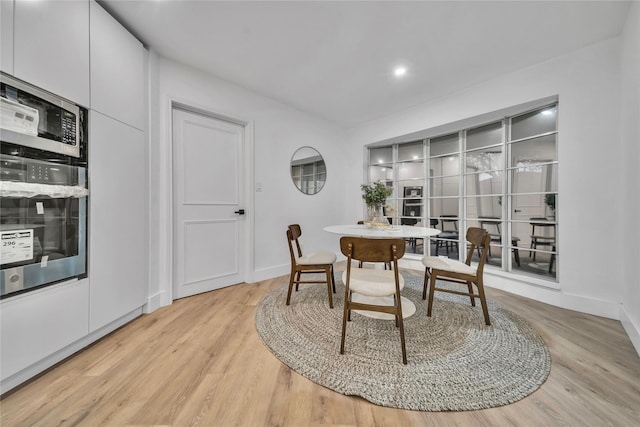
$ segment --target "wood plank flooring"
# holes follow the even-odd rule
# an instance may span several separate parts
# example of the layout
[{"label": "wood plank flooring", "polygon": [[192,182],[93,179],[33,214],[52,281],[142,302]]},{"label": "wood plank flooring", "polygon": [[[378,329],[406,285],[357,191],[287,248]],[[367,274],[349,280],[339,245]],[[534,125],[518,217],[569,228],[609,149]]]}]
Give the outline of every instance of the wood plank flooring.
[{"label": "wood plank flooring", "polygon": [[287,276],[252,284],[243,284],[180,300],[151,314],[142,316],[68,359],[25,385],[3,396],[0,402],[0,426],[360,426],[640,426],[640,360],[619,322],[561,309],[489,288],[488,298],[496,300],[527,319],[543,336],[552,353],[552,369],[549,377],[539,390],[521,401],[504,407],[464,412],[418,412],[379,407],[360,398],[341,395],[309,381],[282,364],[262,343],[255,329],[255,307],[266,293],[287,283]]}]

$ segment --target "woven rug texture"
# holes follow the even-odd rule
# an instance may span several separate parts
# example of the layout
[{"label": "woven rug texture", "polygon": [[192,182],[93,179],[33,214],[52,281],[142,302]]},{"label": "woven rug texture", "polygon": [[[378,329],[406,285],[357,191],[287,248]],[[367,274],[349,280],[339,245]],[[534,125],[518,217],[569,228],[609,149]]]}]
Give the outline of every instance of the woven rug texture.
[{"label": "woven rug texture", "polygon": [[[402,409],[426,411],[454,411],[475,410],[506,405],[528,396],[542,385],[550,372],[551,358],[544,340],[527,322],[516,314],[488,300],[491,326],[485,326],[479,301],[473,308],[468,297],[436,292],[432,317],[427,317],[427,301],[422,300],[422,278],[404,273],[405,285],[402,295],[416,304],[416,313],[404,320],[408,365],[402,365],[399,331],[393,320],[374,319],[355,313],[347,325],[345,354],[339,354],[343,308],[344,286],[336,276],[337,292],[334,296],[334,309],[329,309],[326,285],[301,285],[298,292],[293,292],[290,306],[286,306],[287,285],[279,288],[265,296],[257,308],[256,325],[259,336],[274,355],[292,369],[312,381],[342,394],[360,396],[375,404]],[[440,282],[439,286],[455,286]]]}]

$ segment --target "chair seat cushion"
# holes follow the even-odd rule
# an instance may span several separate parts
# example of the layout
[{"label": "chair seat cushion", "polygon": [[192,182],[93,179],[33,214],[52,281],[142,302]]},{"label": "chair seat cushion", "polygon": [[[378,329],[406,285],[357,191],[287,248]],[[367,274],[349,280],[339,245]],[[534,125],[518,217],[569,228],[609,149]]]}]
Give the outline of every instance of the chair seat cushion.
[{"label": "chair seat cushion", "polygon": [[447,271],[471,275],[476,275],[477,270],[475,266],[470,266],[460,261],[442,257],[425,256],[422,260],[423,265],[428,268]]},{"label": "chair seat cushion", "polygon": [[[351,268],[350,287],[351,291],[364,295],[377,297],[393,295],[395,292],[395,274],[393,270],[385,270],[365,268]],[[399,285],[401,291],[404,287],[404,278],[399,274]],[[342,275],[342,280],[346,285],[347,275],[347,271],[345,270]]]},{"label": "chair seat cushion", "polygon": [[327,251],[321,251],[309,253],[297,259],[297,263],[303,265],[333,264],[337,258],[335,253]]}]

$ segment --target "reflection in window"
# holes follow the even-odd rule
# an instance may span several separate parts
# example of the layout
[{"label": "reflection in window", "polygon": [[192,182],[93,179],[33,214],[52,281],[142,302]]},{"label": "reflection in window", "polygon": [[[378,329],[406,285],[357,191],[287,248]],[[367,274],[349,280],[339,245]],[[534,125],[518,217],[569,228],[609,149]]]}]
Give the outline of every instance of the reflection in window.
[{"label": "reflection in window", "polygon": [[[443,225],[456,223],[461,231],[472,226],[484,227],[491,234],[491,246],[489,264],[512,272],[555,280],[558,263],[558,246],[556,241],[558,198],[557,121],[558,108],[556,103],[479,126],[440,136],[384,147],[371,148],[368,175],[370,182],[381,180],[394,187],[394,194],[391,200],[394,224],[422,224],[442,229]],[[445,255],[459,259],[464,259],[463,237],[448,229],[419,249],[408,252],[435,254],[444,247],[448,249]],[[421,188],[419,202],[406,195],[414,188]]]}]

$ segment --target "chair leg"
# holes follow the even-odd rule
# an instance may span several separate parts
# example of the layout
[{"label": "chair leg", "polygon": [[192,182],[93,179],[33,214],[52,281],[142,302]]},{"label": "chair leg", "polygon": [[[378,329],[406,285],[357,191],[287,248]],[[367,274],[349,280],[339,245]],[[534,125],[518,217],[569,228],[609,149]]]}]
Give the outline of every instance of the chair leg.
[{"label": "chair leg", "polygon": [[514,258],[517,266],[520,267],[520,259],[519,250],[517,245],[517,241],[512,241]]},{"label": "chair leg", "polygon": [[290,305],[290,302],[292,291],[294,281],[295,271],[292,271],[290,275],[290,279],[288,288],[288,292],[287,296],[286,305]]},{"label": "chair leg", "polygon": [[396,306],[395,322],[395,326],[398,327],[399,327],[399,322],[398,317],[397,306],[398,308],[397,298],[395,294],[393,296],[393,301],[395,308]]},{"label": "chair leg", "polygon": [[298,271],[296,275],[296,287],[295,289],[297,293],[299,289],[299,282],[301,278],[301,271]]},{"label": "chair leg", "polygon": [[406,349],[404,331],[403,318],[402,314],[401,297],[398,291],[396,294],[396,301],[397,309],[396,318],[399,325],[401,345],[402,352],[402,356],[403,364],[407,365]]},{"label": "chair leg", "polygon": [[485,323],[488,327],[491,325],[489,317],[488,309],[483,286],[482,278],[480,277],[476,283],[479,292],[481,304],[483,312]]},{"label": "chair leg", "polygon": [[344,354],[345,339],[346,333],[346,327],[347,319],[350,317],[349,302],[350,301],[349,296],[350,293],[348,284],[345,284],[345,290],[343,314],[342,330],[341,335],[341,339],[340,354]]},{"label": "chair leg", "polygon": [[470,299],[472,307],[475,307],[475,298],[473,295],[473,287],[472,282],[468,281],[467,280],[467,284],[469,292]]},{"label": "chair leg", "polygon": [[331,281],[332,285],[333,293],[337,293],[336,292],[335,278],[333,265],[331,265]]},{"label": "chair leg", "polygon": [[328,293],[329,301],[330,308],[333,308],[333,300],[332,283],[332,279],[331,268],[330,266],[325,268],[327,284]]},{"label": "chair leg", "polygon": [[425,270],[425,274],[423,286],[423,290],[422,299],[426,301],[428,283],[430,272],[429,268],[426,268]]},{"label": "chair leg", "polygon": [[428,304],[428,308],[427,317],[431,317],[433,302],[434,295],[435,291],[435,287],[437,274],[435,273],[433,269],[431,270],[430,285]]}]

